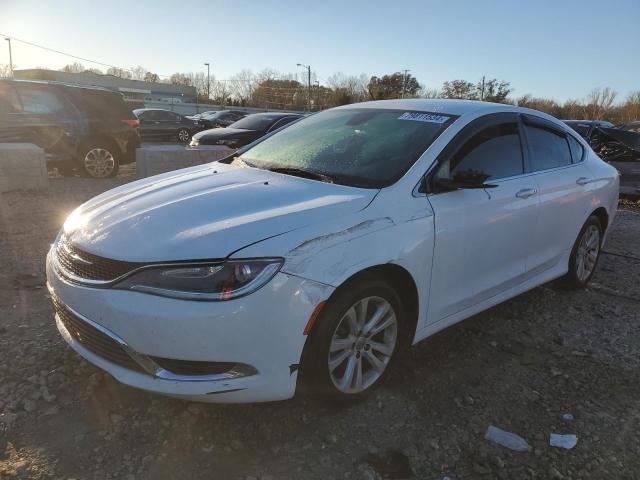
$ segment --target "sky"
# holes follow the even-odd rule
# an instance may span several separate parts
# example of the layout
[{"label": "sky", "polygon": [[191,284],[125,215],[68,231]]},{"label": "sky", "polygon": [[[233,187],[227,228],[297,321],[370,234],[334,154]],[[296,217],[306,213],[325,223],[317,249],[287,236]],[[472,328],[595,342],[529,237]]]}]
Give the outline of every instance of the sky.
[{"label": "sky", "polygon": [[[286,73],[303,73],[296,63],[308,64],[321,83],[333,73],[381,75],[407,69],[427,88],[439,88],[445,80],[462,79],[477,82],[483,76],[509,81],[516,97],[526,94],[563,100],[584,98],[593,88],[610,86],[623,98],[631,91],[640,89],[640,0],[544,0],[368,1],[208,0],[139,0],[133,1],[53,0],[0,0],[0,33],[82,57],[127,68],[141,65],[153,72],[167,76],[175,72],[207,72],[203,62],[210,62],[212,75],[223,80],[245,68],[256,72],[268,67]],[[77,60],[13,41],[13,60],[18,68],[58,68]],[[0,43],[0,64],[9,62],[7,42]],[[106,69],[85,61],[83,65]]]}]

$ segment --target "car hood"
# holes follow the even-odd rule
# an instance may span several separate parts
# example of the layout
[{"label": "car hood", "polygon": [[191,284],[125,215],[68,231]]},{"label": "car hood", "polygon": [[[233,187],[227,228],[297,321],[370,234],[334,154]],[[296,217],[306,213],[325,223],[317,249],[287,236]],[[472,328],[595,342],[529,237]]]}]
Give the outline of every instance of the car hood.
[{"label": "car hood", "polygon": [[[99,256],[121,260],[142,262],[223,258],[250,244],[310,225],[328,221],[365,208],[378,191],[331,184],[258,169],[215,163],[144,179],[115,189],[96,197],[75,210],[65,222],[64,231],[68,239],[79,248]],[[273,252],[274,257],[287,252]]]},{"label": "car hood", "polygon": [[255,132],[252,130],[229,128],[214,128],[216,129],[205,130],[198,133],[193,136],[194,139],[198,140],[200,144],[205,144],[232,137],[237,138],[244,137]]}]

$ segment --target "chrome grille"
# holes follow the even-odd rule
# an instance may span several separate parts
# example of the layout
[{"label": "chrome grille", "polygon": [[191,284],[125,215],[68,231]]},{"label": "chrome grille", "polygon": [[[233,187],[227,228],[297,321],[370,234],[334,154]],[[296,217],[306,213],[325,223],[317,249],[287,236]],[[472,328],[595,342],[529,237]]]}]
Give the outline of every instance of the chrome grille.
[{"label": "chrome grille", "polygon": [[143,265],[143,263],[120,261],[101,257],[84,251],[74,246],[65,236],[61,236],[55,247],[55,257],[60,268],[65,272],[81,279],[93,281],[109,282],[118,278]]}]

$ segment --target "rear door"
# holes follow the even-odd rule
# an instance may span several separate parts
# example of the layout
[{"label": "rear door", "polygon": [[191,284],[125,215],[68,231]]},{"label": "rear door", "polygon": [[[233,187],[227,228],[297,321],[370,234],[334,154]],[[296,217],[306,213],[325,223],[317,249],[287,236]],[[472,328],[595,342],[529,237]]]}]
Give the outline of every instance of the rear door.
[{"label": "rear door", "polygon": [[439,321],[491,298],[523,282],[527,277],[527,260],[536,226],[538,197],[534,177],[525,173],[524,155],[518,115],[505,113],[485,116],[466,127],[440,155],[435,177],[451,179],[459,172],[476,172],[487,176],[486,182],[497,187],[488,189],[463,189],[452,191],[434,191],[427,196],[435,214],[435,239],[429,309],[429,322]]},{"label": "rear door", "polygon": [[523,119],[531,171],[533,172],[540,198],[540,214],[538,218],[538,226],[533,235],[534,243],[530,258],[531,267],[540,271],[553,267],[573,245],[590,207],[589,200],[589,186],[592,175],[587,169],[583,160],[585,153],[584,148],[573,136],[551,122],[539,117],[524,115]]},{"label": "rear door", "polygon": [[78,115],[70,103],[53,86],[16,82],[15,87],[22,106],[21,111],[12,115],[21,137],[26,142],[35,144],[44,149],[48,158],[58,160],[74,158],[79,133]]}]

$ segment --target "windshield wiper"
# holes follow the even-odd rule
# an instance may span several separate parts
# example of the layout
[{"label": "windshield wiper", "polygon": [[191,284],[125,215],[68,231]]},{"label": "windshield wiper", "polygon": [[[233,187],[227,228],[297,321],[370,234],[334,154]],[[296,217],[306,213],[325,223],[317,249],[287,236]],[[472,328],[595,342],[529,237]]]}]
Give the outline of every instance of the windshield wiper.
[{"label": "windshield wiper", "polygon": [[314,171],[306,170],[294,167],[273,167],[271,168],[267,168],[267,170],[278,173],[288,174],[289,175],[318,180],[329,183],[335,183],[336,177],[327,174],[321,173]]}]

